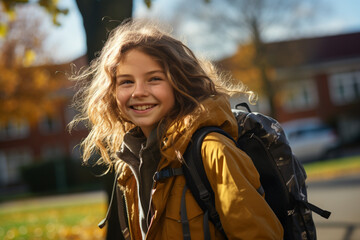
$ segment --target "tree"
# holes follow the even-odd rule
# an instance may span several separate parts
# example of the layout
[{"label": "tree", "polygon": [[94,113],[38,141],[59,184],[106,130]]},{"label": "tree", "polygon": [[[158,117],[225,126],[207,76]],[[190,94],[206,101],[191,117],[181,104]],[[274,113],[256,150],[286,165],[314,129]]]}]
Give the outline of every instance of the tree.
[{"label": "tree", "polygon": [[[171,20],[176,32],[183,32],[185,27],[190,26],[189,30],[194,31],[194,24],[185,24],[191,21],[195,22],[202,27],[197,29],[195,36],[201,38],[200,44],[206,45],[211,49],[223,49],[222,45],[230,41],[247,45],[253,47],[253,52],[251,59],[253,65],[262,84],[261,93],[269,98],[270,115],[275,117],[276,113],[274,100],[275,96],[275,91],[272,87],[271,80],[269,76],[271,65],[271,59],[268,58],[265,46],[265,37],[269,30],[274,29],[280,30],[292,29],[293,34],[304,22],[312,20],[320,8],[314,5],[320,5],[321,1],[299,0],[213,0],[208,4],[201,6],[199,2],[192,4],[190,9],[188,3],[182,2],[177,7],[176,16]],[[216,47],[210,45],[210,43],[214,44],[221,45]]]},{"label": "tree", "polygon": [[40,0],[33,2],[35,1],[25,0],[1,0],[0,2],[0,6],[4,7],[3,8],[3,11],[13,18],[14,18],[16,14],[15,11],[15,7],[19,5],[36,3],[41,7],[43,8],[51,15],[53,24],[57,25],[61,25],[58,21],[58,16],[62,14],[66,14],[68,13],[68,9],[62,9],[58,7],[58,0]]},{"label": "tree", "polygon": [[221,67],[232,72],[233,79],[235,85],[236,81],[241,79],[242,82],[253,91],[259,93],[263,87],[261,81],[261,77],[258,70],[254,65],[253,60],[255,56],[255,48],[253,44],[249,43],[250,44],[245,44],[240,46],[238,50],[233,56],[220,61],[218,63]]},{"label": "tree", "polygon": [[[30,0],[4,0],[0,2],[0,8],[2,5],[7,13],[6,17],[10,19],[9,23],[0,25],[0,37],[2,36],[12,40],[3,45],[4,54],[0,59],[6,59],[6,63],[3,67],[6,74],[0,75],[0,99],[2,100],[0,104],[1,109],[8,109],[0,115],[5,117],[15,116],[14,111],[22,115],[27,110],[33,109],[32,106],[38,104],[39,108],[34,110],[42,109],[39,106],[47,102],[44,94],[49,92],[35,91],[34,86],[38,87],[42,90],[46,87],[50,88],[50,83],[54,83],[48,74],[43,74],[38,68],[33,75],[25,74],[27,71],[18,71],[18,63],[17,59],[27,59],[31,59],[37,51],[37,47],[29,44],[24,47],[23,56],[12,51],[24,45],[19,44],[15,39],[11,38],[13,26],[12,21],[18,21],[22,16],[22,14],[16,14],[15,7],[22,3],[30,4]],[[87,55],[90,62],[93,59],[97,51],[101,50],[103,44],[107,37],[108,32],[125,19],[132,17],[132,0],[77,0],[78,7],[82,16],[87,39]],[[40,0],[34,2],[49,12],[55,25],[62,24],[57,21],[58,14],[66,14],[67,10],[58,8],[57,0]],[[119,236],[119,224],[116,216],[117,210],[115,203],[111,209],[111,224],[108,225],[106,239],[122,239],[121,233]],[[113,182],[114,174],[107,174],[107,178],[103,180],[109,199],[110,199]],[[149,8],[151,0],[143,0]],[[26,83],[32,83],[40,80],[39,84],[23,84]],[[57,85],[50,89],[54,90],[59,86]],[[41,39],[35,42],[42,43]],[[35,103],[30,105],[22,103]],[[38,52],[35,56],[39,57]],[[27,58],[26,53],[30,56]],[[4,56],[12,56],[9,58]],[[21,75],[23,72],[25,76]],[[26,93],[30,94],[28,97]],[[52,100],[55,98],[48,98]]]},{"label": "tree", "polygon": [[115,27],[124,20],[132,17],[133,5],[133,1],[131,0],[76,0],[79,9],[83,19],[84,28],[86,33],[87,49],[87,55],[90,62],[93,59],[98,51],[100,51],[103,45],[107,38],[107,34]]},{"label": "tree", "polygon": [[[115,27],[124,20],[132,17],[133,4],[133,0],[76,0],[79,9],[83,19],[84,28],[86,33],[87,51],[87,55],[89,63],[96,57],[97,52],[101,50],[103,45],[107,38],[107,34]],[[106,238],[108,240],[123,239],[119,226],[120,226],[117,215],[118,210],[117,208],[117,204],[112,204],[110,211],[110,218],[108,222]],[[101,178],[107,193],[109,204],[111,204],[111,199],[113,187],[113,180],[115,176],[113,171]],[[92,171],[106,172],[106,167],[94,165],[91,170]]]},{"label": "tree", "polygon": [[[7,67],[22,66],[27,67],[31,65],[38,65],[53,62],[53,58],[50,53],[45,50],[44,43],[48,37],[50,26],[43,18],[49,17],[38,8],[34,5],[29,5],[25,6],[18,6],[14,12],[17,17],[13,18],[6,17],[3,13],[0,18],[2,22],[6,23],[6,35],[0,38],[0,64]],[[4,12],[0,4],[0,12]]]},{"label": "tree", "polygon": [[16,19],[9,21],[6,37],[0,39],[0,69],[1,73],[0,78],[0,120],[3,124],[10,121],[19,121],[25,118],[33,124],[44,115],[50,115],[54,113],[55,105],[62,99],[54,93],[66,84],[64,78],[59,75],[54,75],[55,70],[51,73],[48,68],[32,66],[53,62],[50,54],[44,50],[44,42],[47,37],[47,29],[46,24],[43,20],[38,8],[34,6],[20,6],[15,9],[18,16]]},{"label": "tree", "polygon": [[[124,20],[132,17],[133,5],[133,0],[76,0],[78,7],[83,18],[84,27],[87,41],[87,55],[90,62],[95,56],[98,51],[100,51],[103,44],[107,37],[108,32]],[[59,0],[37,0],[33,1],[27,0],[0,0],[0,6],[10,19],[15,19],[17,14],[14,10],[16,6],[21,5],[36,4],[44,9],[48,12],[52,19],[53,24],[57,26],[62,25],[58,20],[58,15],[67,15],[69,10],[65,8],[59,8]],[[0,23],[0,38],[6,36],[9,27],[8,24]],[[149,9],[152,4],[152,0],[143,0],[144,3]],[[210,0],[205,0],[203,1],[207,2]]]}]

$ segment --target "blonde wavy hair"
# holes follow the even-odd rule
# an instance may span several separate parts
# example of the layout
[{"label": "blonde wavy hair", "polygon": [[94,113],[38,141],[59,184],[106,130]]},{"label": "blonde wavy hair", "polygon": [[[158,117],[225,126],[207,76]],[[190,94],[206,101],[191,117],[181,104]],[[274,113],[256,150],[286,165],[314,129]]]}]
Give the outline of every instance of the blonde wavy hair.
[{"label": "blonde wavy hair", "polygon": [[161,122],[165,130],[173,123],[181,124],[181,119],[199,107],[201,101],[211,96],[219,94],[247,93],[252,98],[252,92],[247,92],[242,84],[236,85],[229,84],[229,76],[219,73],[209,61],[198,59],[191,50],[180,41],[172,37],[168,31],[164,31],[159,25],[152,22],[140,20],[128,20],[112,31],[98,58],[92,61],[88,68],[72,75],[70,79],[78,81],[79,90],[74,98],[74,104],[80,112],[69,125],[70,131],[77,123],[85,121],[91,131],[81,144],[84,162],[88,161],[92,155],[100,153],[101,157],[99,161],[111,165],[114,158],[114,153],[119,150],[123,140],[124,134],[135,126],[123,117],[117,105],[115,93],[116,69],[127,52],[132,49],[137,49],[151,56],[160,63],[174,90],[175,100],[175,106]]}]

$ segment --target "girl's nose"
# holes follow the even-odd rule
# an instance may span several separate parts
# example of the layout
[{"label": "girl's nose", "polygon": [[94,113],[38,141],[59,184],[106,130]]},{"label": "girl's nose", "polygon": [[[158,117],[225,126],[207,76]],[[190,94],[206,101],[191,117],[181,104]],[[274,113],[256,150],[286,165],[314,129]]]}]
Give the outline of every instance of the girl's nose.
[{"label": "girl's nose", "polygon": [[135,83],[135,87],[134,90],[132,94],[132,97],[143,97],[148,96],[149,93],[147,87],[145,83],[137,83],[136,85]]}]

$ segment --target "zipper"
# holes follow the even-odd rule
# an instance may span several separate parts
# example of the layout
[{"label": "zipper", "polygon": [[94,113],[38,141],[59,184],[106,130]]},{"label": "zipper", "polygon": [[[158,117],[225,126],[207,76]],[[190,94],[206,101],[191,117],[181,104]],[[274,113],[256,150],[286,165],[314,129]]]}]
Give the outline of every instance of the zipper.
[{"label": "zipper", "polygon": [[[146,217],[147,228],[149,229],[150,223],[151,221],[150,217],[152,210],[152,206],[151,208],[152,202],[152,193],[151,191],[149,203],[148,210]],[[152,190],[153,192],[153,187]],[[152,219],[152,216],[151,217]]]},{"label": "zipper", "polygon": [[[128,231],[130,235],[129,236],[133,235],[132,234],[132,231],[130,227],[129,220],[129,214],[127,206],[128,206],[126,198],[126,194],[123,194],[125,206],[124,206],[126,213],[127,221],[127,225]],[[123,234],[124,236],[124,231]],[[125,239],[127,239],[126,237]]]},{"label": "zipper", "polygon": [[152,217],[152,215],[150,219],[150,215],[152,211],[153,213],[152,206],[153,193],[156,187],[156,181],[154,179],[155,174],[159,171],[156,171],[154,174],[153,178],[152,189],[150,196],[149,207],[148,205],[148,210],[146,218],[147,228],[149,229],[150,226],[152,221],[151,222]]},{"label": "zipper", "polygon": [[[154,223],[153,218],[153,217],[155,213],[154,208],[152,206],[153,195],[153,191],[155,190],[157,183],[158,182],[154,180],[155,174],[160,171],[160,167],[159,166],[154,174],[153,179],[153,181],[152,190],[149,203],[149,209],[147,215],[147,219],[146,219],[148,230],[146,234],[146,239],[148,236],[149,230],[153,224]],[[153,213],[151,217],[150,219],[149,216],[149,215],[152,211]]]}]

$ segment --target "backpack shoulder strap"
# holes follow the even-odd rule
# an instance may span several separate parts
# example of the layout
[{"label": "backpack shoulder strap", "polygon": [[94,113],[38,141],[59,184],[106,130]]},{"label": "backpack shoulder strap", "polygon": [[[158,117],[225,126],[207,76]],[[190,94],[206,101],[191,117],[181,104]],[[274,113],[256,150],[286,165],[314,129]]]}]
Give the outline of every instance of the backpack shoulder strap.
[{"label": "backpack shoulder strap", "polygon": [[116,173],[115,175],[110,202],[108,206],[108,209],[105,217],[97,226],[101,229],[105,226],[107,222],[111,222],[113,218],[111,216],[111,212],[114,207],[116,207],[121,230],[122,237],[126,240],[130,240],[130,234],[128,226],[128,222],[126,212],[126,207],[124,201],[124,196],[117,183],[117,181],[119,173]]},{"label": "backpack shoulder strap", "polygon": [[194,133],[190,142],[184,155],[185,164],[183,164],[183,173],[186,179],[187,186],[193,195],[198,204],[204,212],[204,213],[208,212],[209,219],[220,232],[225,236],[226,236],[221,223],[220,218],[215,208],[215,204],[214,193],[208,180],[203,164],[201,153],[201,149],[202,143],[206,135],[212,132],[217,132],[222,134],[232,139],[236,144],[236,141],[227,133],[221,129],[217,127],[205,127],[199,129]]}]

